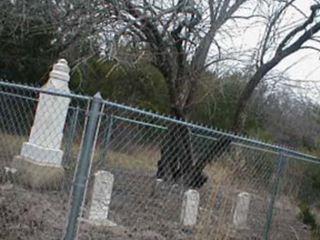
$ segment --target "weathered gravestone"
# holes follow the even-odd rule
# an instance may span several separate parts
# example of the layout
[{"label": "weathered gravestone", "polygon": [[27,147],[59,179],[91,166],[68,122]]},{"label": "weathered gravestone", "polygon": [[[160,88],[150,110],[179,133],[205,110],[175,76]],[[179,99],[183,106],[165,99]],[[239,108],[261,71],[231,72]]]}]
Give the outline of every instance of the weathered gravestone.
[{"label": "weathered gravestone", "polygon": [[117,225],[109,220],[108,219],[109,205],[110,205],[114,180],[114,176],[110,172],[104,171],[98,171],[95,175],[94,185],[93,190],[91,203],[89,215],[89,221],[92,225],[99,226],[114,226]]},{"label": "weathered gravestone", "polygon": [[181,215],[180,219],[182,224],[185,226],[193,226],[196,224],[197,220],[198,210],[200,198],[199,192],[195,190],[191,190],[191,189],[187,191],[184,194],[182,206]]},{"label": "weathered gravestone", "polygon": [[247,227],[247,221],[249,210],[250,203],[251,197],[249,193],[245,192],[238,193],[236,205],[233,217],[233,224],[236,229],[243,229]]}]

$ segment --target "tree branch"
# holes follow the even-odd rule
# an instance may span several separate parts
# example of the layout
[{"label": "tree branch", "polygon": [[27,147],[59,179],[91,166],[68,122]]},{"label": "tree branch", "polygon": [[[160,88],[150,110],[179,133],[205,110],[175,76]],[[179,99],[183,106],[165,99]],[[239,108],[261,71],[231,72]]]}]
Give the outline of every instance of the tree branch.
[{"label": "tree branch", "polygon": [[255,73],[251,78],[246,86],[243,91],[238,101],[238,102],[234,118],[233,130],[238,131],[243,128],[243,123],[242,121],[244,112],[250,98],[253,92],[257,86],[261,81],[266,74],[277,65],[284,59],[290,55],[301,49],[302,45],[313,37],[316,33],[320,31],[320,22],[316,23],[308,30],[307,30],[290,45],[286,47],[286,43],[313,22],[316,15],[317,10],[320,9],[320,4],[311,7],[312,12],[307,20],[300,26],[290,32],[279,45],[273,58],[266,63],[260,66]]}]

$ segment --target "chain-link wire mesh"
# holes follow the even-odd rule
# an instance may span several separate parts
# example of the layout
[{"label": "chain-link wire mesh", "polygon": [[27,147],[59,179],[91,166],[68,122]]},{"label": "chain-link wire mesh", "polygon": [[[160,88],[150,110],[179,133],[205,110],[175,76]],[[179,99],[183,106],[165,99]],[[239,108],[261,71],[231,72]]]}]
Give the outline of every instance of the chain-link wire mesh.
[{"label": "chain-link wire mesh", "polygon": [[[270,239],[282,239],[286,236],[283,233],[286,228],[290,234],[291,239],[301,238],[304,239],[319,239],[320,236],[318,226],[313,225],[313,219],[318,222],[319,220],[319,184],[319,180],[320,166],[318,162],[302,161],[292,158],[287,158],[284,163],[281,177],[279,180],[279,189],[275,206],[273,213],[273,220],[271,226],[272,231],[270,234]],[[296,217],[309,226],[303,225],[305,226],[299,229],[295,221]],[[312,231],[310,232],[310,227]]]},{"label": "chain-link wire mesh", "polygon": [[[284,191],[281,187],[287,173],[288,155],[296,162],[310,166],[310,164],[318,165],[314,157],[301,154],[287,149],[234,135],[187,123],[113,103],[105,102],[92,171],[91,186],[94,180],[93,174],[100,170],[108,171],[114,176],[114,180],[110,204],[108,208],[108,220],[126,229],[123,233],[116,232],[117,227],[108,227],[91,232],[84,227],[80,233],[81,237],[89,236],[95,239],[103,236],[120,237],[124,239],[142,239],[146,236],[161,237],[165,239],[292,239],[296,237],[300,239],[308,239],[309,231],[299,217],[299,205],[302,199],[289,193],[284,196]],[[184,226],[182,217],[184,196],[189,189],[196,189],[200,196],[196,225]],[[250,196],[249,209],[239,214],[246,215],[245,227],[235,220],[236,209],[244,192]],[[278,211],[286,211],[281,220],[278,219]],[[303,189],[305,185],[292,184],[299,189]],[[297,176],[293,176],[295,182],[302,182]],[[90,216],[90,204],[86,210]],[[302,176],[308,173],[301,169]],[[281,226],[275,227],[280,220]],[[311,186],[310,191],[316,191]]]},{"label": "chain-link wire mesh", "polygon": [[44,92],[40,89],[6,83],[0,83],[0,90],[0,223],[0,239],[61,239],[66,224],[70,193],[78,151],[80,145],[88,101],[87,99],[77,98],[62,92],[56,95],[48,89]]},{"label": "chain-link wire mesh", "polygon": [[[319,195],[319,163],[315,157],[258,141],[182,121],[95,98],[91,98],[70,94],[44,92],[40,89],[0,82],[0,177],[1,239],[76,239],[128,239],[309,239],[312,231],[305,223],[301,211],[303,203],[313,207],[316,214]],[[53,187],[46,178],[50,177],[50,165],[37,162],[41,158],[52,164],[52,158],[31,152],[25,154],[22,149],[30,141],[41,147],[49,149],[60,149],[63,153],[61,161],[64,177]],[[17,156],[34,157],[39,166],[28,169],[28,178],[20,177],[25,169],[16,164]],[[57,100],[44,103],[42,95],[71,100],[64,111],[60,107],[64,104]],[[64,122],[62,132],[56,131],[60,122]],[[32,139],[36,127],[39,137]]]}]

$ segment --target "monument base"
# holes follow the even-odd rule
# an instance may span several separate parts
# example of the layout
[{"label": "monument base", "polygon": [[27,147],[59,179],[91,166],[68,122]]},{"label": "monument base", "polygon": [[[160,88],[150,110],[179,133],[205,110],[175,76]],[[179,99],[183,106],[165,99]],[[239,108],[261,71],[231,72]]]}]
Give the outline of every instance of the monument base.
[{"label": "monument base", "polygon": [[13,168],[17,169],[17,181],[23,185],[33,188],[48,189],[54,190],[55,189],[61,189],[65,173],[63,167],[51,165],[40,164],[30,159],[20,155],[14,157],[12,165]]},{"label": "monument base", "polygon": [[86,220],[85,222],[92,226],[97,227],[114,227],[119,226],[114,222],[113,222],[110,220]]},{"label": "monument base", "polygon": [[51,149],[27,142],[24,142],[22,146],[21,153],[19,154],[25,158],[29,159],[33,159],[32,161],[36,163],[48,165],[56,165],[59,167],[62,163],[63,155],[63,151],[59,149]]}]

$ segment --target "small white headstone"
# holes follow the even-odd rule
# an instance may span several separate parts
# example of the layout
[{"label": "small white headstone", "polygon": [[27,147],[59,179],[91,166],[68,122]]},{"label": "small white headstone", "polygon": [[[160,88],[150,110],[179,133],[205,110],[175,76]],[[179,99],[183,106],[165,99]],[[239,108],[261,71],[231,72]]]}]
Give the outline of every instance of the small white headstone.
[{"label": "small white headstone", "polygon": [[156,181],[157,184],[161,184],[163,181],[163,179],[159,178],[157,178]]},{"label": "small white headstone", "polygon": [[114,176],[110,172],[104,171],[99,171],[95,173],[95,177],[92,198],[91,205],[89,215],[89,222],[94,225],[103,225],[114,226],[115,224],[108,220],[109,204],[110,206],[113,184],[114,180]]},{"label": "small white headstone", "polygon": [[192,226],[196,224],[197,220],[198,210],[200,198],[198,191],[189,189],[191,190],[186,191],[184,194],[182,206],[181,215],[181,223],[185,226]]},{"label": "small white headstone", "polygon": [[4,167],[6,175],[7,174],[15,174],[17,171],[17,169],[9,167]]},{"label": "small white headstone", "polygon": [[233,225],[238,229],[242,229],[247,227],[247,219],[249,211],[250,201],[251,197],[249,193],[245,192],[242,192],[238,194],[236,205],[233,217]]}]

